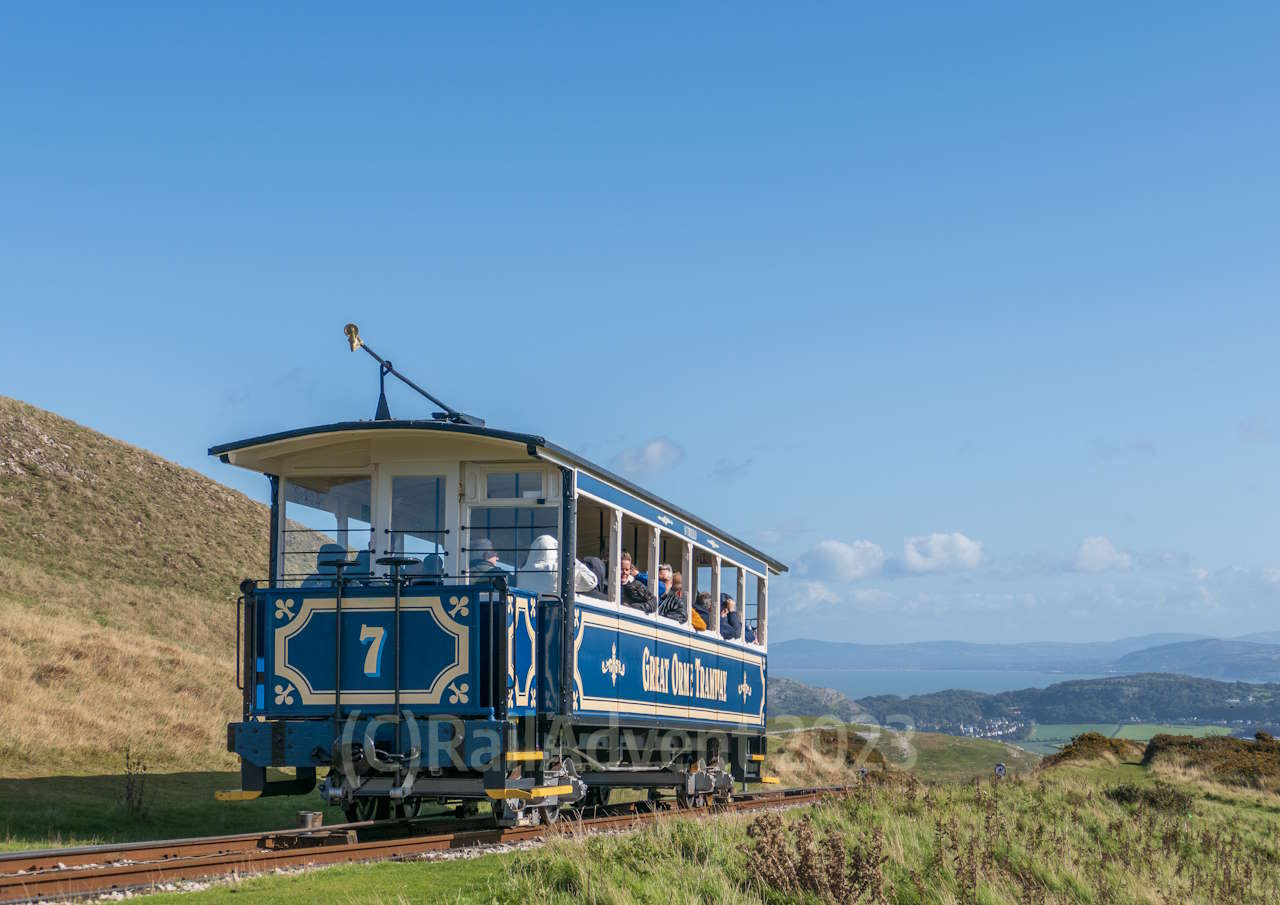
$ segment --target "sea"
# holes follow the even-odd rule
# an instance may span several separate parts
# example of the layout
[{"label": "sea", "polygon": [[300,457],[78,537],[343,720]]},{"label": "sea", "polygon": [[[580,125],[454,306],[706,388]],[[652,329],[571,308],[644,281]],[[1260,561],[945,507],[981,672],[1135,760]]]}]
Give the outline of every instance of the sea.
[{"label": "sea", "polygon": [[771,667],[769,674],[791,678],[809,685],[834,689],[853,699],[875,695],[895,694],[903,697],[952,689],[959,689],[991,693],[1034,687],[1042,688],[1052,684],[1078,679],[1095,678],[1096,674],[1080,674],[1016,670],[931,669],[887,669]]}]

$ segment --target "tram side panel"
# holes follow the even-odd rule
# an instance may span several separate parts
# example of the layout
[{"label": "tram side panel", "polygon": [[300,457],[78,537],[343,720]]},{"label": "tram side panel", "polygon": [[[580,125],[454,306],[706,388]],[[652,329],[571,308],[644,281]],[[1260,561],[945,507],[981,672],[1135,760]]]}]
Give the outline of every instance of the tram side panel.
[{"label": "tram side panel", "polygon": [[605,717],[609,714],[642,719],[655,725],[687,727],[690,722],[714,727],[727,733],[763,733],[765,654],[755,647],[725,641],[640,614],[633,614],[579,598],[576,605],[573,659],[575,684],[574,713],[579,718]]},{"label": "tram side panel", "polygon": [[574,682],[572,697],[574,715],[585,722],[607,725],[618,710],[618,680],[625,677],[628,666],[619,655],[618,644],[619,617],[608,606],[597,606],[579,597],[575,607],[573,640]]},{"label": "tram side panel", "polygon": [[655,686],[655,716],[662,720],[688,720],[690,716],[690,705],[692,675],[689,636],[682,626],[673,621],[658,618],[655,633],[655,652],[646,665],[642,665],[650,674],[650,683]]},{"label": "tram side panel", "polygon": [[623,609],[618,616],[618,656],[623,666],[617,680],[618,716],[641,720],[647,724],[652,724],[655,714],[655,667],[661,665],[652,661],[656,648],[656,632],[653,620],[637,611]]}]

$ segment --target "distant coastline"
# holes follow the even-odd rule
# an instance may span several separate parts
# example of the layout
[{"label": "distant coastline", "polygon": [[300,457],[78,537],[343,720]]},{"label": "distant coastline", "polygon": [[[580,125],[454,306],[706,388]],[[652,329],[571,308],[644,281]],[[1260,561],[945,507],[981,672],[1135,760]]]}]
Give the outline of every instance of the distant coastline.
[{"label": "distant coastline", "polygon": [[830,688],[854,700],[863,697],[885,695],[911,696],[960,689],[991,694],[1028,688],[1043,688],[1059,682],[1100,677],[1101,673],[1078,673],[1053,670],[983,669],[957,667],[932,669],[921,667],[890,668],[774,666],[771,662],[769,674],[796,680],[810,686]]}]

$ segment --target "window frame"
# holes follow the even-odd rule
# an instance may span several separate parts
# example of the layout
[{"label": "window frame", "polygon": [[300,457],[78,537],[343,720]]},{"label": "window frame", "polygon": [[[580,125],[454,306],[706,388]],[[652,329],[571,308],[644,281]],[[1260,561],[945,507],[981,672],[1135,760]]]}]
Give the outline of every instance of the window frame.
[{"label": "window frame", "polygon": [[[463,520],[470,523],[472,510],[478,508],[554,509],[556,513],[556,537],[562,568],[565,514],[560,488],[560,469],[542,460],[512,460],[457,463],[460,469],[458,512],[457,550],[456,554],[458,567],[457,580],[461,583],[468,583],[472,580],[469,563],[462,554],[464,546],[470,548],[471,526],[463,527]],[[513,471],[542,471],[544,496],[537,498],[490,498],[486,496],[488,474]],[[519,563],[511,563],[514,568],[519,569]]]},{"label": "window frame", "polygon": [[[385,516],[380,527],[376,529],[376,535],[385,541],[373,559],[390,554],[391,546],[390,526],[392,517],[392,480],[396,477],[444,477],[444,527],[449,533],[445,535],[446,564],[445,579],[455,576],[448,567],[459,562],[461,510],[456,493],[451,489],[458,486],[460,464],[457,460],[441,459],[426,460],[403,460],[388,462],[376,467],[379,475],[377,483],[380,504],[378,508]],[[388,575],[390,571],[387,566],[379,566],[375,564],[375,575]]]},{"label": "window frame", "polygon": [[[560,473],[558,468],[536,461],[531,465],[527,459],[519,462],[506,461],[500,462],[462,462],[463,502],[470,505],[515,506],[561,505],[561,494],[559,485]],[[540,471],[543,475],[543,496],[538,498],[511,497],[503,498],[490,498],[486,495],[488,475],[514,471]],[[538,504],[537,499],[542,499],[544,503]]]},{"label": "window frame", "polygon": [[[288,521],[286,501],[287,483],[295,477],[366,476],[370,482],[370,544],[378,536],[380,512],[381,508],[378,489],[379,479],[377,465],[354,467],[297,467],[279,474],[276,505],[278,514],[276,530],[277,534],[277,560],[275,565],[276,582],[291,581],[285,571],[286,556],[288,555],[286,530]],[[374,549],[370,548],[371,569],[376,570],[377,566],[372,564],[377,557]]]}]

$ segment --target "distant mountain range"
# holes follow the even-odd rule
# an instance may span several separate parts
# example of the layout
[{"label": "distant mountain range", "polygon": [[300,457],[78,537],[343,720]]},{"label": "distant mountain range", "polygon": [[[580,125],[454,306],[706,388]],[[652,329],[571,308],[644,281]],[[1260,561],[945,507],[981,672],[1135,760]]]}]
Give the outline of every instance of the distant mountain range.
[{"label": "distant mountain range", "polygon": [[1039,642],[1012,644],[989,644],[949,641],[878,645],[800,639],[773,643],[770,648],[770,664],[773,669],[822,668],[1012,670],[1108,675],[1126,675],[1151,672],[1172,672],[1199,677],[1254,682],[1280,682],[1280,644],[1267,639],[1280,639],[1280,632],[1268,632],[1230,639],[1171,633],[1143,635],[1104,642],[1069,643]]},{"label": "distant mountain range", "polygon": [[1032,688],[995,694],[952,690],[905,697],[886,695],[863,697],[854,701],[831,689],[815,688],[784,677],[769,677],[769,709],[772,717],[831,715],[844,720],[892,725],[909,724],[920,730],[971,735],[976,728],[994,736],[1019,737],[1034,723],[1121,723],[1132,722],[1211,723],[1244,727],[1275,727],[1280,724],[1280,685],[1227,682],[1166,673],[1150,673],[1063,682],[1044,688]]}]

